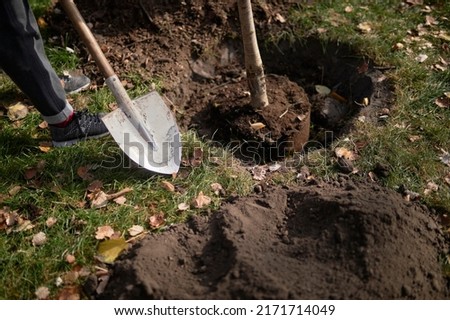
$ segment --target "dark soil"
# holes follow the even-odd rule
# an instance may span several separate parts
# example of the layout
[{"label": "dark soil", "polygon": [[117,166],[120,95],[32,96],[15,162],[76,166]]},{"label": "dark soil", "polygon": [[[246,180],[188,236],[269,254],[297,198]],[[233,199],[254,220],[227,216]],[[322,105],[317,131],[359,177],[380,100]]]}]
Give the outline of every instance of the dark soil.
[{"label": "dark soil", "polygon": [[444,248],[444,241],[439,228],[425,209],[404,201],[399,194],[371,184],[355,184],[350,181],[344,181],[339,184],[290,188],[273,188],[261,195],[240,199],[223,205],[221,209],[209,216],[196,217],[161,234],[152,234],[115,263],[112,276],[105,292],[100,298],[113,299],[443,299],[448,297],[447,286],[437,259]]},{"label": "dark soil", "polygon": [[[228,202],[218,211],[206,216],[199,216],[159,234],[153,234],[132,248],[114,264],[108,285],[100,295],[93,289],[87,293],[93,298],[125,299],[448,299],[448,285],[442,274],[439,258],[447,249],[439,228],[426,209],[404,201],[399,194],[372,184],[357,183],[344,179],[331,184],[268,189],[261,194]],[[276,157],[301,147],[309,139],[321,141],[325,131],[331,131],[336,137],[352,129],[355,119],[383,124],[380,116],[388,113],[392,96],[390,85],[384,78],[381,70],[369,58],[360,56],[346,44],[324,43],[312,38],[296,43],[280,42],[275,46],[266,45],[261,47],[268,82],[270,109],[255,112],[249,108],[236,6],[234,1],[191,0],[187,1],[170,0],[96,1],[78,0],[77,5],[94,32],[106,56],[121,79],[126,79],[126,88],[132,90],[134,83],[127,75],[139,73],[143,81],[163,80],[162,94],[175,114],[182,133],[193,128],[205,139],[213,138],[225,144],[233,142],[255,142],[259,149],[276,147]],[[289,22],[279,22],[277,14],[287,17],[292,2],[270,0],[254,7],[255,21],[261,43],[281,30],[289,31]],[[53,29],[48,31],[61,36],[61,44],[65,46],[66,35],[72,39],[79,39],[65,15],[51,15]],[[103,84],[102,76],[80,42],[75,40],[77,53],[84,61],[83,70],[98,86]],[[333,97],[319,96],[314,87],[319,84],[334,89]],[[250,123],[261,122],[267,126],[259,130],[251,130]],[[262,160],[275,160],[270,152],[270,157]],[[310,120],[315,127],[310,132]]]}]

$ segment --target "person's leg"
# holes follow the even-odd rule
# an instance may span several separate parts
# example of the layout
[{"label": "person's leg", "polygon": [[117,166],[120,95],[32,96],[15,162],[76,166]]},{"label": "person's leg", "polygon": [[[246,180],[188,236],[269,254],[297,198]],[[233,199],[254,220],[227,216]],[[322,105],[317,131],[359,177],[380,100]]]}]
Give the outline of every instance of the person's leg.
[{"label": "person's leg", "polygon": [[66,100],[66,93],[59,78],[50,64],[44,50],[44,46],[36,20],[30,8],[27,0],[0,0],[0,66],[11,78],[16,84],[31,100],[43,117],[49,124],[54,146],[66,146],[88,138],[94,138],[108,134],[108,130],[98,115],[85,112],[74,113],[72,106]]},{"label": "person's leg", "polygon": [[67,120],[73,113],[72,107],[67,103],[65,93],[59,78],[50,64],[45,54],[42,39],[34,16],[26,0],[1,0],[0,5],[0,65],[4,71],[30,99],[46,121],[50,124],[59,124]]}]

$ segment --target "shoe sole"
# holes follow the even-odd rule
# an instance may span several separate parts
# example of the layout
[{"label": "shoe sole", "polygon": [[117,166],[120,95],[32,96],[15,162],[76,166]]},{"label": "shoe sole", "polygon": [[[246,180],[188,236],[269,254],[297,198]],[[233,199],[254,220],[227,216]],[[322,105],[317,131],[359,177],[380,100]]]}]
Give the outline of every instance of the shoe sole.
[{"label": "shoe sole", "polygon": [[71,91],[66,91],[66,94],[69,95],[73,94],[78,93],[88,88],[90,84],[90,83],[87,84],[75,90]]},{"label": "shoe sole", "polygon": [[56,147],[65,147],[73,145],[79,142],[80,142],[92,139],[96,139],[109,135],[109,131],[105,133],[99,135],[83,137],[84,138],[79,138],[71,140],[63,141],[52,141],[53,146]]}]

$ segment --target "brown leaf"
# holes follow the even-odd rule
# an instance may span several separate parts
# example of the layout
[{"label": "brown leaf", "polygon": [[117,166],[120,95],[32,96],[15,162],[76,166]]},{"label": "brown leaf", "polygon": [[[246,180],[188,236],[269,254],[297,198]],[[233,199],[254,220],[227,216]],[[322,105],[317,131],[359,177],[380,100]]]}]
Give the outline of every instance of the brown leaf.
[{"label": "brown leaf", "polygon": [[27,116],[28,112],[29,111],[27,106],[26,106],[20,102],[8,107],[8,111],[7,114],[10,120],[12,121],[16,121],[24,118]]},{"label": "brown leaf", "polygon": [[48,123],[46,121],[42,121],[38,126],[40,129],[44,129],[48,128]]},{"label": "brown leaf", "polygon": [[127,200],[125,196],[120,196],[112,200],[116,203],[120,205],[126,204],[125,203]]},{"label": "brown leaf", "polygon": [[199,208],[199,209],[209,205],[211,202],[211,198],[209,197],[204,195],[202,191],[201,190],[195,199],[193,199],[192,204],[195,208]]},{"label": "brown leaf", "polygon": [[357,25],[357,26],[360,31],[364,33],[369,33],[373,30],[372,29],[371,23],[367,22],[362,22]]},{"label": "brown leaf", "polygon": [[159,214],[152,215],[149,219],[149,225],[153,228],[157,228],[163,225],[165,222],[164,214],[162,213],[157,213]]},{"label": "brown leaf", "polygon": [[93,180],[94,178],[93,174],[89,172],[90,167],[88,166],[82,166],[77,169],[77,174],[82,180],[89,181]]},{"label": "brown leaf", "polygon": [[437,106],[441,108],[449,108],[450,106],[450,98],[446,96],[438,98],[434,101]]},{"label": "brown leaf", "polygon": [[70,254],[67,254],[65,258],[66,262],[70,264],[71,264],[75,263],[76,259],[74,255]]},{"label": "brown leaf", "polygon": [[99,180],[94,180],[88,185],[87,190],[90,192],[95,192],[101,190],[103,187],[103,182]]},{"label": "brown leaf", "polygon": [[144,227],[143,227],[139,225],[134,225],[128,229],[129,234],[133,237],[140,234],[144,231]]},{"label": "brown leaf", "polygon": [[178,210],[180,211],[184,211],[189,209],[190,208],[189,204],[183,202],[183,203],[178,204]]},{"label": "brown leaf", "polygon": [[46,300],[48,299],[50,295],[50,291],[47,287],[41,286],[35,291],[35,295],[38,300]]},{"label": "brown leaf", "polygon": [[53,226],[57,221],[57,218],[53,217],[49,217],[46,221],[46,226],[49,228]]},{"label": "brown leaf", "polygon": [[106,206],[108,202],[108,197],[106,193],[102,191],[97,191],[99,192],[92,193],[89,195],[88,195],[91,200],[91,208],[97,208],[95,209],[101,208]]},{"label": "brown leaf", "polygon": [[39,232],[33,236],[32,241],[33,246],[39,246],[43,245],[47,242],[47,238],[45,233],[43,232]]},{"label": "brown leaf", "polygon": [[57,296],[57,299],[60,300],[80,300],[80,292],[78,287],[76,286],[67,286],[69,287],[65,287],[61,290],[59,292]]},{"label": "brown leaf", "polygon": [[114,231],[112,227],[107,225],[99,227],[98,226],[95,237],[98,240],[102,240],[106,238],[110,238],[114,233]]},{"label": "brown leaf", "polygon": [[39,148],[43,153],[47,153],[51,150],[52,146],[53,146],[51,142],[42,141],[40,142],[39,143]]},{"label": "brown leaf", "polygon": [[215,194],[219,196],[220,195],[224,195],[225,193],[225,192],[221,184],[217,183],[212,183],[211,186],[211,188]]},{"label": "brown leaf", "polygon": [[37,168],[36,168],[32,167],[34,168],[29,168],[25,170],[24,174],[24,178],[27,180],[31,180],[32,179],[36,176],[38,171]]},{"label": "brown leaf", "polygon": [[337,147],[335,150],[335,154],[337,158],[343,158],[347,160],[352,160],[350,161],[356,160],[356,156],[354,152],[344,147]]},{"label": "brown leaf", "polygon": [[12,187],[12,188],[8,190],[8,194],[11,196],[14,196],[19,193],[20,190],[22,189],[21,186],[16,186]]},{"label": "brown leaf", "polygon": [[166,190],[170,192],[174,192],[175,190],[175,186],[171,183],[165,180],[161,182],[162,187]]}]

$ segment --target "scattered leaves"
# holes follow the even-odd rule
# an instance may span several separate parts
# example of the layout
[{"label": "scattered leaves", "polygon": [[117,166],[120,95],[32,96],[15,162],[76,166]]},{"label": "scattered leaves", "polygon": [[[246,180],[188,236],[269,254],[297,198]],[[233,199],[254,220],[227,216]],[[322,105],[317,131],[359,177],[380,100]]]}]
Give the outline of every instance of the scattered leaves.
[{"label": "scattered leaves", "polygon": [[183,203],[178,204],[178,210],[181,211],[185,211],[189,209],[190,208],[189,204],[183,202]]},{"label": "scattered leaves", "polygon": [[192,204],[192,206],[199,209],[209,205],[211,202],[211,198],[205,195],[204,195],[202,191],[200,191],[195,199],[193,199]]},{"label": "scattered leaves", "polygon": [[76,259],[74,255],[70,254],[67,254],[65,258],[66,262],[70,264],[71,264],[75,263]]},{"label": "scattered leaves", "polygon": [[112,200],[116,203],[120,205],[126,204],[125,203],[127,200],[125,196],[120,196]]},{"label": "scattered leaves", "polygon": [[372,26],[370,22],[362,22],[357,25],[357,26],[360,31],[364,33],[370,33],[372,30]]},{"label": "scattered leaves", "polygon": [[150,227],[155,228],[157,228],[163,225],[165,222],[164,214],[160,212],[160,213],[153,215],[149,218],[149,223]]},{"label": "scattered leaves", "polygon": [[128,233],[133,237],[138,235],[142,233],[144,231],[144,227],[143,227],[139,225],[134,225],[128,229]]},{"label": "scattered leaves", "polygon": [[322,95],[329,95],[331,93],[331,89],[326,86],[322,85],[315,85],[315,88],[316,92]]},{"label": "scattered leaves", "polygon": [[250,123],[251,128],[256,131],[257,131],[264,128],[265,126],[266,128],[266,125],[260,122],[255,122],[257,123]]},{"label": "scattered leaves", "polygon": [[212,191],[218,196],[220,195],[224,195],[225,194],[225,190],[223,188],[221,184],[217,183],[212,183],[211,186]]},{"label": "scattered leaves", "polygon": [[441,162],[448,166],[450,166],[450,154],[446,151],[442,150],[443,152],[443,154],[438,158],[442,161]]},{"label": "scattered leaves", "polygon": [[87,195],[88,199],[89,199],[91,204],[91,208],[101,208],[106,206],[110,200],[116,199],[133,190],[132,188],[124,188],[124,189],[116,193],[111,194],[107,194],[104,192],[100,190],[98,190]]},{"label": "scattered leaves", "polygon": [[8,190],[8,194],[11,196],[14,196],[19,193],[19,191],[23,188],[20,186],[16,186],[12,187],[12,188]]},{"label": "scattered leaves", "polygon": [[51,142],[46,141],[42,141],[40,142],[39,143],[39,147],[40,151],[44,153],[48,153],[51,149],[53,145],[52,144]]},{"label": "scattered leaves", "polygon": [[175,186],[171,183],[168,181],[165,180],[161,182],[162,187],[166,190],[170,192],[175,192]]},{"label": "scattered leaves", "polygon": [[106,238],[110,238],[114,235],[114,231],[112,227],[107,225],[103,226],[98,227],[96,232],[95,237],[98,240],[102,240]]},{"label": "scattered leaves", "polygon": [[92,181],[94,178],[93,174],[89,172],[90,168],[90,166],[82,166],[77,169],[77,175],[83,180],[88,181]]},{"label": "scattered leaves", "polygon": [[57,218],[53,217],[49,217],[46,221],[46,226],[49,228],[53,226],[57,221]]},{"label": "scattered leaves", "polygon": [[428,59],[428,55],[424,54],[419,54],[415,59],[417,62],[422,63]]},{"label": "scattered leaves", "polygon": [[73,286],[68,286],[63,288],[58,292],[57,299],[60,300],[80,300],[80,290],[78,286],[72,285]]},{"label": "scattered leaves", "polygon": [[32,237],[32,242],[33,246],[39,246],[44,245],[47,241],[47,237],[45,233],[44,232],[40,232],[36,234]]},{"label": "scattered leaves", "polygon": [[424,190],[424,194],[427,195],[428,195],[434,192],[438,191],[439,187],[436,183],[432,182],[428,182],[427,185],[426,189]]},{"label": "scattered leaves", "polygon": [[350,161],[356,160],[357,157],[356,156],[354,152],[344,147],[337,147],[335,150],[335,154],[337,158],[343,158],[347,160],[352,160]]},{"label": "scattered leaves", "polygon": [[450,96],[449,98],[446,94],[445,96],[441,97],[438,98],[434,101],[437,106],[441,108],[449,108],[450,106]]},{"label": "scattered leaves", "polygon": [[252,176],[254,180],[261,181],[265,179],[267,171],[267,166],[256,166],[251,169]]},{"label": "scattered leaves", "polygon": [[46,300],[48,299],[50,295],[50,291],[47,287],[43,286],[41,286],[35,291],[35,295],[38,300]]},{"label": "scattered leaves", "polygon": [[98,248],[98,253],[99,255],[105,263],[113,263],[118,256],[119,256],[122,251],[128,248],[128,245],[124,238],[120,238],[116,239],[111,239],[100,242]]},{"label": "scattered leaves", "polygon": [[28,107],[23,104],[20,102],[8,107],[7,117],[12,121],[16,121],[22,119],[26,117],[28,113]]}]

